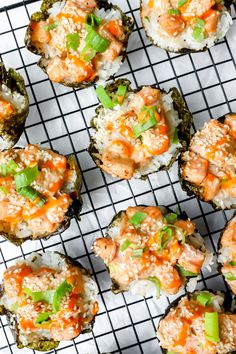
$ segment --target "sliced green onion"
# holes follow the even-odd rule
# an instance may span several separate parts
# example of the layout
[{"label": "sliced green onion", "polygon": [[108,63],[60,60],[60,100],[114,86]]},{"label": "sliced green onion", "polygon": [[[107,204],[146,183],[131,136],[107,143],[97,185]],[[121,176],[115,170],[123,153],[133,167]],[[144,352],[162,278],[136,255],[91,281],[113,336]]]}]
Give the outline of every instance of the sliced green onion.
[{"label": "sliced green onion", "polygon": [[128,247],[130,247],[134,249],[138,246],[136,244],[131,242],[130,242],[127,238],[123,243],[120,248],[123,253]]},{"label": "sliced green onion", "polygon": [[73,288],[71,284],[67,283],[67,281],[63,281],[57,288],[54,293],[52,304],[52,307],[54,312],[58,312],[60,309],[60,304],[63,298],[67,293],[72,291]]},{"label": "sliced green onion", "polygon": [[38,166],[37,164],[33,167],[28,167],[21,171],[15,174],[14,179],[15,179],[16,189],[19,189],[23,187],[28,186],[37,178],[38,174]]},{"label": "sliced green onion", "polygon": [[202,28],[196,27],[195,27],[192,33],[192,37],[197,41],[201,43],[202,41],[203,43],[204,37],[205,39],[204,34]]},{"label": "sliced green onion", "polygon": [[144,132],[148,130],[157,124],[157,121],[154,114],[150,119],[143,123],[138,124],[134,125],[131,127],[135,138],[136,139]]},{"label": "sliced green onion", "polygon": [[154,283],[156,287],[157,291],[157,296],[159,299],[160,295],[161,285],[160,280],[156,277],[148,277],[148,280]]},{"label": "sliced green onion", "polygon": [[205,307],[206,306],[210,304],[211,304],[213,297],[213,295],[208,292],[204,291],[203,291],[199,293],[197,297],[197,302],[201,305]]},{"label": "sliced green onion", "polygon": [[178,130],[176,127],[173,135],[172,142],[174,144],[178,144],[179,142],[178,134]]},{"label": "sliced green onion", "polygon": [[47,31],[53,30],[57,28],[58,27],[60,22],[58,21],[53,22],[55,23],[51,23],[49,24],[44,26],[44,29]]},{"label": "sliced green onion", "polygon": [[164,218],[167,223],[170,224],[174,224],[176,221],[178,217],[179,216],[175,213],[170,213],[166,214]]},{"label": "sliced green onion", "polygon": [[180,11],[177,9],[169,9],[168,12],[168,14],[173,15],[180,15]]},{"label": "sliced green onion", "polygon": [[229,264],[231,266],[235,266],[236,264],[236,262],[234,261],[230,261]]},{"label": "sliced green onion", "polygon": [[143,254],[143,249],[134,249],[133,251],[132,258],[141,258]]},{"label": "sliced green onion", "polygon": [[[171,228],[169,227],[165,229],[166,230],[161,231],[161,249],[164,249],[169,242],[173,236],[173,233]],[[168,235],[164,238],[166,239],[163,239],[164,234],[165,235]]]},{"label": "sliced green onion", "polygon": [[113,108],[114,104],[113,104],[112,100],[106,91],[103,86],[102,87],[101,85],[96,88],[96,93],[100,101],[104,108],[110,109]]},{"label": "sliced green onion", "polygon": [[38,302],[40,301],[45,302],[49,304],[52,304],[55,291],[53,290],[42,291],[38,292],[34,292],[27,288],[24,288],[23,291],[27,296],[32,298],[33,301]]},{"label": "sliced green onion", "polygon": [[118,87],[116,95],[118,104],[122,104],[124,100],[127,90],[127,86],[123,85],[119,85],[119,87]]},{"label": "sliced green onion", "polygon": [[178,5],[178,7],[180,7],[187,3],[189,1],[187,0],[179,0]]},{"label": "sliced green onion", "polygon": [[93,27],[97,27],[101,24],[102,20],[102,19],[93,14],[88,14],[86,17],[86,23],[91,26]]},{"label": "sliced green onion", "polygon": [[205,21],[199,18],[196,18],[196,27],[203,29],[204,29],[205,25]]},{"label": "sliced green onion", "polygon": [[219,342],[220,338],[219,337],[219,319],[218,312],[206,312],[205,315],[205,335],[206,339],[210,341],[215,343]]},{"label": "sliced green onion", "polygon": [[89,27],[88,33],[85,39],[85,42],[89,45],[97,52],[102,53],[106,51],[110,44],[110,41],[100,36],[97,32],[93,30],[91,26]]},{"label": "sliced green onion", "polygon": [[85,62],[90,62],[95,56],[97,52],[92,48],[88,45],[86,45],[81,52],[80,57],[81,60]]},{"label": "sliced green onion", "polygon": [[76,31],[76,33],[67,34],[66,37],[66,44],[67,52],[69,49],[73,49],[71,50],[76,51],[78,49],[79,45],[79,35]]},{"label": "sliced green onion", "polygon": [[231,281],[235,281],[236,279],[236,275],[231,272],[227,272],[229,273],[224,273],[224,276],[226,280]]},{"label": "sliced green onion", "polygon": [[19,167],[17,163],[12,159],[7,162],[7,166],[11,169],[15,170],[16,169]]},{"label": "sliced green onion", "polygon": [[48,320],[52,314],[51,312],[43,312],[39,314],[35,322],[36,324],[40,324],[44,322],[48,321]]},{"label": "sliced green onion", "polygon": [[7,173],[7,168],[6,164],[1,164],[0,169],[1,167],[1,175],[5,177]]},{"label": "sliced green onion", "polygon": [[179,274],[180,274],[181,277],[195,277],[199,274],[194,273],[184,269],[181,265],[177,264],[176,265],[177,269]]},{"label": "sliced green onion", "polygon": [[10,307],[10,310],[13,312],[15,312],[18,308],[19,307],[19,303],[17,302],[13,303]]},{"label": "sliced green onion", "polygon": [[31,200],[29,201],[33,201],[39,197],[39,193],[33,188],[29,186],[25,186],[27,187],[19,188],[21,189],[17,190],[19,194],[25,198]]},{"label": "sliced green onion", "polygon": [[146,219],[147,215],[146,213],[142,212],[137,212],[127,221],[135,227],[140,227],[142,222]]},{"label": "sliced green onion", "polygon": [[36,205],[39,209],[40,208],[46,203],[46,199],[42,197],[37,203]]},{"label": "sliced green onion", "polygon": [[3,192],[6,196],[8,193],[8,191],[6,187],[0,186],[0,192]]}]

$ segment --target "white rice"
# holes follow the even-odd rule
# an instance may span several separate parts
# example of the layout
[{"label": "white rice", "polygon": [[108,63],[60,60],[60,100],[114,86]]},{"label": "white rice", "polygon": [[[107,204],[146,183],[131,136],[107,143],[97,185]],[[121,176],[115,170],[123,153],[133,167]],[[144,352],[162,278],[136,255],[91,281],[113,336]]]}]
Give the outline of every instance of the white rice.
[{"label": "white rice", "polygon": [[[227,263],[235,258],[234,253],[235,253],[233,248],[227,247],[220,247],[219,251],[218,262],[222,264],[226,264]],[[227,227],[229,227],[230,223],[236,221],[236,214],[230,221],[227,225],[223,232],[226,231]]]},{"label": "white rice", "polygon": [[[20,260],[15,264],[26,264],[30,266],[35,272],[42,267],[48,267],[53,269],[60,273],[66,266],[66,259],[59,254],[55,252],[48,252],[40,254],[34,252],[25,260]],[[85,303],[84,308],[86,311],[86,315],[89,319],[90,316],[93,317],[92,311],[93,309],[93,305],[96,299],[98,293],[98,289],[97,285],[91,277],[87,275],[83,274],[84,288],[83,299]],[[50,331],[43,329],[38,329],[38,330],[28,334],[19,333],[19,339],[24,346],[36,340],[44,338],[51,339]],[[0,305],[3,305],[6,309],[11,310],[12,305],[16,303],[16,298],[10,298],[4,294],[0,299]],[[84,324],[83,330],[89,328],[89,324]]]},{"label": "white rice", "polygon": [[201,43],[195,40],[192,35],[192,29],[189,25],[182,33],[175,37],[172,37],[165,33],[161,27],[158,21],[158,13],[153,10],[147,20],[145,14],[145,10],[150,0],[142,0],[142,18],[143,24],[145,28],[147,35],[152,38],[153,42],[158,46],[169,51],[174,52],[178,52],[184,48],[193,50],[198,51],[202,50],[206,47],[209,48],[215,45],[214,44],[225,36],[233,22],[232,18],[226,8],[224,8],[222,13],[221,13],[217,29],[217,31],[206,38]]},{"label": "white rice", "polygon": [[0,87],[0,97],[9,102],[10,102],[17,111],[20,112],[26,108],[27,102],[26,98],[18,92],[17,91],[13,91],[8,87],[4,84],[1,84]]},{"label": "white rice", "polygon": [[[100,152],[98,157],[100,160],[104,150],[115,138],[116,133],[110,134],[106,129],[107,123],[112,122],[115,126],[115,122],[119,121],[120,116],[124,114],[129,110],[128,108],[129,104],[132,100],[135,94],[133,93],[128,93],[124,102],[121,106],[119,104],[112,109],[103,108],[98,116],[94,119],[94,123],[96,127],[96,131],[93,137],[95,144],[95,148]],[[178,151],[182,146],[180,142],[176,144],[171,144],[168,150],[163,154],[154,156],[150,163],[138,170],[135,171],[133,178],[140,178],[141,176],[149,174],[153,172],[158,171],[161,166],[168,166],[174,156],[177,155]],[[170,138],[172,138],[174,134],[175,128],[178,127],[181,122],[179,118],[178,112],[174,109],[172,96],[171,98],[171,92],[167,94],[162,92],[161,96],[162,104],[170,127]]]},{"label": "white rice", "polygon": [[229,209],[236,206],[236,198],[231,197],[226,191],[221,189],[219,193],[217,194],[213,200],[213,201],[216,205],[222,209]]},{"label": "white rice", "polygon": [[[121,55],[116,58],[116,59],[112,61],[108,61],[103,59],[99,66],[98,73],[97,71],[99,80],[96,82],[99,84],[104,85],[105,81],[109,79],[110,77],[118,72],[122,63],[123,56]],[[106,9],[97,9],[93,12],[96,16],[105,20],[108,21],[119,19],[120,20],[122,19],[121,12],[116,9],[104,10]],[[62,2],[58,2],[54,3],[52,7],[48,11],[49,14],[54,17],[55,22],[57,20],[56,15],[62,11],[66,3],[66,1]],[[43,46],[46,58],[49,59],[53,58],[58,55],[60,57],[61,52],[54,47],[54,48],[47,44]],[[83,49],[86,44],[85,39],[87,33],[84,27],[80,32],[80,43],[79,47],[77,51],[79,52]],[[77,26],[71,22],[70,25],[72,30],[73,26],[74,28],[73,32],[77,32]],[[65,20],[60,20],[63,21]]]}]

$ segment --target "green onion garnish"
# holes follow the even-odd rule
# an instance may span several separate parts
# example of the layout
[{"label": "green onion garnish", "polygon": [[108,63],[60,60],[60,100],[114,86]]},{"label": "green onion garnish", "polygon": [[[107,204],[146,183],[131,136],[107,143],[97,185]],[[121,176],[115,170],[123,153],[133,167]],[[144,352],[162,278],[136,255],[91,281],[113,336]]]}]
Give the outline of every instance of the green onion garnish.
[{"label": "green onion garnish", "polygon": [[180,11],[177,9],[169,9],[168,12],[168,14],[173,15],[180,15]]},{"label": "green onion garnish", "polygon": [[113,104],[112,100],[106,91],[103,86],[102,87],[101,85],[96,88],[96,93],[100,101],[104,108],[110,109],[113,108],[114,104]]},{"label": "green onion garnish", "polygon": [[67,34],[66,37],[66,47],[68,52],[70,48],[71,49],[73,49],[71,50],[76,51],[78,49],[79,45],[79,35],[76,31],[76,33]]},{"label": "green onion garnish", "polygon": [[178,5],[178,7],[180,7],[184,5],[184,4],[188,2],[188,0],[179,0]]},{"label": "green onion garnish", "polygon": [[46,203],[46,199],[42,197],[37,203],[36,205],[39,209],[40,208]]},{"label": "green onion garnish", "polygon": [[164,218],[167,223],[170,224],[174,224],[176,221],[178,217],[178,215],[174,213],[170,213],[166,214]]},{"label": "green onion garnish", "polygon": [[210,304],[211,304],[213,297],[213,295],[205,291],[203,291],[199,293],[196,299],[197,299],[197,302],[201,305],[205,307],[206,306]]},{"label": "green onion garnish", "polygon": [[1,164],[0,168],[1,170],[1,175],[5,177],[7,173],[7,169],[6,164]]},{"label": "green onion garnish", "polygon": [[134,249],[133,251],[132,258],[141,258],[143,254],[143,249]]},{"label": "green onion garnish", "polygon": [[195,277],[199,274],[194,273],[184,269],[182,266],[177,263],[176,265],[178,272],[179,273],[181,277]]},{"label": "green onion garnish", "polygon": [[138,246],[136,244],[131,242],[130,242],[127,238],[123,243],[120,248],[123,253],[128,247],[130,247],[134,249]]},{"label": "green onion garnish", "polygon": [[232,260],[232,261],[229,262],[230,267],[231,266],[235,266],[236,264],[236,262]]},{"label": "green onion garnish", "polygon": [[31,200],[29,201],[33,201],[39,197],[39,193],[33,188],[29,186],[25,186],[27,187],[23,187],[18,190],[17,190],[19,194],[25,198]]},{"label": "green onion garnish", "polygon": [[8,167],[13,170],[17,169],[19,167],[17,163],[12,159],[7,162],[7,167]]},{"label": "green onion garnish", "polygon": [[178,134],[178,130],[176,127],[173,135],[172,142],[174,144],[178,144],[179,142]]},{"label": "green onion garnish", "polygon": [[202,29],[204,29],[205,25],[205,21],[199,18],[196,18],[196,27],[198,27]]},{"label": "green onion garnish", "polygon": [[201,43],[202,41],[203,43],[204,37],[205,39],[204,34],[202,28],[196,27],[195,27],[192,33],[193,38],[197,41]]},{"label": "green onion garnish", "polygon": [[88,14],[86,17],[86,23],[91,26],[93,27],[97,27],[101,24],[102,20],[102,19],[93,14]]},{"label": "green onion garnish", "polygon": [[63,281],[57,288],[55,291],[53,298],[52,304],[53,310],[54,312],[58,312],[60,309],[60,304],[63,298],[66,294],[67,292],[71,292],[72,288],[73,288],[71,284],[67,283],[67,281]]},{"label": "green onion garnish", "polygon": [[118,87],[116,95],[118,104],[122,104],[124,100],[127,90],[127,86],[123,85],[119,85],[119,87]]},{"label": "green onion garnish", "polygon": [[0,192],[3,192],[6,196],[8,193],[8,192],[7,188],[6,188],[2,186],[0,186]]},{"label": "green onion garnish", "polygon": [[80,57],[81,60],[85,62],[90,62],[95,56],[97,52],[92,48],[88,45],[86,45],[81,52]]},{"label": "green onion garnish", "polygon": [[87,25],[88,31],[87,35],[85,39],[85,42],[90,46],[97,52],[102,53],[106,51],[110,44],[110,41],[100,36],[97,32],[92,29],[92,27]]},{"label": "green onion garnish", "polygon": [[155,126],[157,123],[157,121],[154,114],[150,119],[143,123],[138,124],[134,125],[131,127],[135,138],[136,139],[144,132]]},{"label": "green onion garnish", "polygon": [[127,221],[135,227],[140,227],[142,222],[146,219],[147,215],[146,213],[142,212],[137,212]]},{"label": "green onion garnish", "polygon": [[164,226],[160,231],[159,234],[159,236],[161,240],[161,249],[164,249],[169,242],[173,236],[173,232],[171,228],[169,227]]},{"label": "green onion garnish", "polygon": [[235,281],[236,279],[236,275],[231,272],[227,272],[229,273],[224,273],[224,276],[226,280],[231,281]]},{"label": "green onion garnish", "polygon": [[53,30],[57,28],[59,25],[59,21],[55,21],[54,23],[50,23],[50,24],[44,26],[44,29],[47,31]]},{"label": "green onion garnish", "polygon": [[148,277],[148,280],[154,283],[157,289],[157,296],[159,299],[160,295],[161,285],[160,280],[156,277]]},{"label": "green onion garnish", "polygon": [[38,302],[40,301],[45,302],[49,304],[52,304],[55,291],[53,290],[42,291],[38,292],[34,292],[27,288],[24,288],[23,291],[27,296],[32,298],[33,301]]},{"label": "green onion garnish", "polygon": [[220,338],[219,337],[219,319],[218,312],[206,312],[205,315],[205,335],[206,339],[210,341],[215,343],[219,342]]},{"label": "green onion garnish", "polygon": [[48,320],[53,313],[49,312],[43,312],[39,314],[35,322],[36,324],[40,324],[44,322],[48,321]]},{"label": "green onion garnish", "polygon": [[28,167],[21,171],[15,174],[14,179],[15,179],[16,189],[19,189],[23,187],[28,186],[37,178],[38,174],[38,165],[33,166],[35,167]]}]

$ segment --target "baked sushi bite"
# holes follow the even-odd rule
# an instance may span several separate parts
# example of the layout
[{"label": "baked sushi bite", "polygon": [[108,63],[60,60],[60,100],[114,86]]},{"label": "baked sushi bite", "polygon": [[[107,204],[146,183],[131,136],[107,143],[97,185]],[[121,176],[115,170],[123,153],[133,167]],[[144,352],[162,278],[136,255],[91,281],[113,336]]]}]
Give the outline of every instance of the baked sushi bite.
[{"label": "baked sushi bite", "polygon": [[192,115],[188,110],[183,99],[176,88],[172,88],[168,93],[162,90],[149,86],[140,87],[136,90],[132,90],[131,84],[128,80],[122,79],[107,85],[104,89],[101,85],[97,89],[97,94],[102,104],[96,110],[96,117],[92,120],[91,125],[96,131],[92,138],[89,150],[97,166],[107,173],[115,177],[122,179],[141,178],[146,176],[151,173],[164,169],[169,169],[174,162],[179,152],[187,148],[190,136],[190,128],[192,121]]},{"label": "baked sushi bite", "polygon": [[184,215],[178,215],[163,206],[136,206],[120,212],[114,217],[107,231],[107,237],[97,239],[94,244],[93,249],[96,255],[102,258],[106,265],[113,283],[112,289],[114,293],[130,290],[133,294],[145,296],[153,295],[159,297],[161,291],[169,295],[177,293],[187,282],[190,278],[194,278],[189,285],[192,291],[194,290],[197,282],[196,278],[199,274],[202,267],[210,264],[211,254],[207,252],[202,238],[196,231],[196,227],[194,223]]},{"label": "baked sushi bite", "polygon": [[25,86],[24,80],[22,76],[17,72],[11,68],[7,71],[3,63],[0,61],[0,150],[8,149],[15,145],[19,139],[23,131],[26,119],[28,115],[29,111],[29,104],[28,95]]},{"label": "baked sushi bite", "polygon": [[211,203],[216,209],[228,209],[236,207],[236,114],[229,114],[224,117],[217,119],[213,119],[204,125],[203,128],[193,135],[190,144],[189,149],[181,155],[180,162],[180,175],[183,189],[190,195],[194,194],[203,201]]},{"label": "baked sushi bite", "polygon": [[46,72],[51,81],[74,87],[83,87],[88,86],[98,80],[105,81],[113,75],[117,73],[126,55],[126,50],[128,43],[128,39],[133,29],[134,23],[132,19],[124,14],[118,7],[107,2],[107,0],[91,0],[87,1],[81,0],[44,0],[41,6],[41,11],[32,15],[31,20],[26,33],[25,42],[27,48],[34,53],[41,55],[38,65]]},{"label": "baked sushi bite", "polygon": [[71,340],[82,333],[90,332],[94,322],[94,318],[98,310],[98,304],[96,298],[98,291],[96,284],[85,269],[77,262],[72,259],[57,252],[48,252],[40,254],[34,252],[28,258],[19,261],[4,272],[0,295],[0,315],[6,315],[11,329],[15,338],[18,348],[26,347],[41,351],[48,351],[57,347],[60,341],[66,341]]},{"label": "baked sushi bite", "polygon": [[236,295],[236,215],[229,221],[220,238],[219,244],[219,248],[218,261],[220,265],[221,271],[226,281],[230,287],[233,293]]},{"label": "baked sushi bite", "polygon": [[225,36],[233,22],[230,12],[230,5],[233,1],[213,0],[141,0],[141,17],[144,28],[148,37],[154,45],[171,52],[189,52],[200,51],[208,49]]},{"label": "baked sushi bite", "polygon": [[226,299],[225,295],[220,292],[216,293],[206,290],[188,294],[178,299],[171,305],[166,314],[160,321],[158,326],[157,335],[164,353],[183,354],[222,354],[235,353],[236,347],[236,314],[227,311],[231,299]]},{"label": "baked sushi bite", "polygon": [[80,192],[81,184],[81,175],[76,162],[73,156],[67,158],[51,150],[35,145],[30,144],[24,148],[16,148],[1,152],[0,157],[0,235],[4,237],[17,245],[29,239],[33,240],[43,238],[47,238],[59,232],[62,232],[69,227],[71,217],[79,213],[81,206]]}]

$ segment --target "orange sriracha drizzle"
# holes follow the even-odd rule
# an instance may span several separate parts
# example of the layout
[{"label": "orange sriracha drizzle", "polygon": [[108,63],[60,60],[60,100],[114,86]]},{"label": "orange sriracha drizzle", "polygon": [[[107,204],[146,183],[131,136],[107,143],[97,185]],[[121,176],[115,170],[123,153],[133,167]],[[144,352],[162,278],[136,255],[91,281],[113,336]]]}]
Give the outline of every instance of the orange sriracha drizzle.
[{"label": "orange sriracha drizzle", "polygon": [[13,114],[15,110],[11,103],[7,101],[0,97],[0,119],[4,119],[3,120],[8,118],[9,117]]}]

